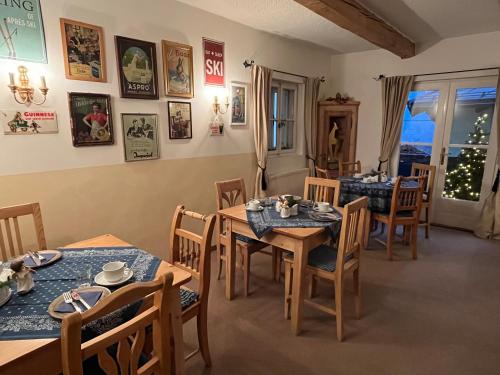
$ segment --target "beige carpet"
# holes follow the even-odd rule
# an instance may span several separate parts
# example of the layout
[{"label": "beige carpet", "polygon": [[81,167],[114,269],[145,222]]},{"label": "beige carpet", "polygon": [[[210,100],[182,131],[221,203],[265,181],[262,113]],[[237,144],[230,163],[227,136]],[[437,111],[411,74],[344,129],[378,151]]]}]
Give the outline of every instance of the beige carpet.
[{"label": "beige carpet", "polygon": [[[500,374],[500,243],[481,240],[468,233],[433,227],[430,239],[419,238],[419,259],[412,262],[409,247],[396,246],[396,261],[388,262],[381,245],[371,240],[372,251],[365,251],[362,258],[362,278],[364,314],[361,320],[354,319],[354,302],[351,293],[346,293],[345,342],[336,341],[335,318],[305,306],[303,332],[299,337],[292,335],[289,322],[283,319],[283,285],[271,282],[271,258],[257,253],[252,259],[251,296],[242,298],[242,274],[237,273],[237,292],[241,294],[231,303],[224,298],[224,279],[216,280],[216,261],[212,262],[212,279],[209,309],[209,339],[213,365],[211,369],[205,368],[200,354],[186,363],[187,375],[202,374],[346,374],[383,375]],[[195,323],[191,322],[185,325],[185,339],[188,350],[196,347]],[[319,290],[323,298],[333,296],[333,286],[321,284]],[[351,289],[352,283],[349,278],[347,285]]]}]

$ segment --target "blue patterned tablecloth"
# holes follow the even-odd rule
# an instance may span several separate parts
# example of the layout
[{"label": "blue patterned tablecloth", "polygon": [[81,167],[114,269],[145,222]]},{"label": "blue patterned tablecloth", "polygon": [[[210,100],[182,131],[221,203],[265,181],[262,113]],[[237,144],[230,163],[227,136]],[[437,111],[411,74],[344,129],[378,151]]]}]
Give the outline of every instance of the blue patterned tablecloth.
[{"label": "blue patterned tablecloth", "polygon": [[[92,268],[92,283],[96,274],[100,272],[104,264],[111,261],[118,260],[126,262],[135,274],[129,282],[140,281],[149,281],[153,279],[162,260],[144,251],[133,247],[94,247],[82,249],[62,249],[63,255],[62,259],[49,266],[38,269],[34,277],[35,287],[32,291],[23,296],[16,294],[14,288],[12,297],[4,306],[0,307],[0,340],[51,338],[56,338],[60,336],[60,321],[50,317],[47,311],[48,307],[52,301],[66,291],[78,287],[75,270],[87,262]],[[119,310],[89,325],[84,333],[84,337],[91,337],[95,334],[103,332],[129,319],[136,314],[140,304],[135,304],[123,309]]]},{"label": "blue patterned tablecloth", "polygon": [[266,233],[270,232],[274,228],[310,228],[314,227],[321,228],[325,228],[330,231],[333,238],[336,239],[341,227],[341,214],[336,211],[332,212],[340,218],[340,220],[331,222],[322,222],[314,220],[309,216],[310,212],[314,212],[309,208],[299,206],[299,214],[296,216],[291,216],[288,218],[281,218],[280,213],[276,212],[274,205],[276,201],[273,201],[273,205],[265,207],[263,211],[254,212],[247,210],[247,219],[252,230],[258,239],[262,238]]}]

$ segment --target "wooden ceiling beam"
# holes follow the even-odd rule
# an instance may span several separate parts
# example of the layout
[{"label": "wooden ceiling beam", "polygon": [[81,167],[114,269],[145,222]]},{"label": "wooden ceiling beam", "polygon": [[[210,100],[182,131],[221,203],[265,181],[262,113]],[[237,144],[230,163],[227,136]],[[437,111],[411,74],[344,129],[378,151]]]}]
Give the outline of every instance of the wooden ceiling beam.
[{"label": "wooden ceiling beam", "polygon": [[410,40],[380,18],[354,0],[294,0],[298,3],[339,26],[353,33],[378,46],[391,52],[404,59],[415,56],[415,43]]}]

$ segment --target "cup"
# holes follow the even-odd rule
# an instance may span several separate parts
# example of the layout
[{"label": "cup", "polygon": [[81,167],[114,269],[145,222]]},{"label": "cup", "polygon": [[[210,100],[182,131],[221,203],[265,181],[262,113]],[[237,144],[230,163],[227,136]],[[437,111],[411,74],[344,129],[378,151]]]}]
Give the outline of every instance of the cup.
[{"label": "cup", "polygon": [[109,282],[116,282],[122,279],[124,275],[125,271],[127,267],[127,263],[119,261],[115,261],[107,263],[102,267],[102,269],[104,273],[104,278]]},{"label": "cup", "polygon": [[391,184],[396,184],[397,180],[397,177],[392,177],[391,180]]},{"label": "cup", "polygon": [[248,208],[252,210],[258,210],[260,206],[260,202],[261,201],[254,199],[248,202]]},{"label": "cup", "polygon": [[319,212],[328,212],[330,209],[330,204],[327,202],[316,202],[315,205],[315,209],[316,207]]},{"label": "cup", "polygon": [[281,207],[281,209],[280,214],[281,218],[289,218],[290,216],[290,208],[288,207]]},{"label": "cup", "polygon": [[76,272],[77,283],[79,288],[92,286],[91,285],[92,269],[92,265],[89,263],[84,263],[84,264],[76,266],[77,268],[75,272]]}]

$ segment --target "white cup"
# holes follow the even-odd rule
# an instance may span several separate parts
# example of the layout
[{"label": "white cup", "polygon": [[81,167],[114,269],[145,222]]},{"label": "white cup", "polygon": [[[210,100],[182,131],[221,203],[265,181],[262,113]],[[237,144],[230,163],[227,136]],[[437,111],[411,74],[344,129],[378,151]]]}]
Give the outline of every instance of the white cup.
[{"label": "white cup", "polygon": [[283,207],[282,205],[280,213],[281,218],[289,218],[291,213],[290,211],[291,211],[289,207]]},{"label": "white cup", "polygon": [[248,202],[248,208],[250,208],[252,210],[258,210],[260,206],[260,201],[255,199],[254,199]]},{"label": "white cup", "polygon": [[102,267],[102,269],[104,273],[104,278],[109,282],[116,282],[122,279],[124,275],[126,267],[127,267],[127,263],[119,261],[115,261],[107,263]]},{"label": "white cup", "polygon": [[330,204],[327,202],[316,202],[315,206],[319,212],[328,212],[330,209]]}]

